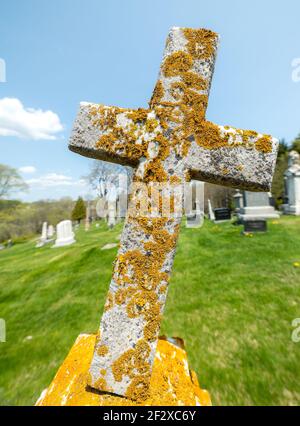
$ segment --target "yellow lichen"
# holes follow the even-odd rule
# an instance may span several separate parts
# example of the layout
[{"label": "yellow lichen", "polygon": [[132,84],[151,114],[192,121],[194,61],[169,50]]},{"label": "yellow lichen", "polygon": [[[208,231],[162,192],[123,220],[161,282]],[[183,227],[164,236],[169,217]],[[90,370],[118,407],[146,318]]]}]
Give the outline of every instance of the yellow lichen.
[{"label": "yellow lichen", "polygon": [[179,75],[180,73],[188,71],[192,66],[193,64],[193,59],[191,55],[185,52],[181,51],[176,51],[165,59],[162,69],[163,72],[166,77],[173,77]]},{"label": "yellow lichen", "polygon": [[263,153],[268,153],[272,151],[272,142],[271,137],[267,136],[263,136],[257,140],[255,144],[255,148]]},{"label": "yellow lichen", "polygon": [[107,346],[105,345],[100,345],[97,349],[97,354],[100,356],[105,356],[108,352],[109,351]]},{"label": "yellow lichen", "polygon": [[183,31],[185,37],[188,41],[187,46],[186,46],[191,56],[195,59],[210,59],[214,55],[216,47],[217,34],[212,31],[202,29],[194,30],[196,29],[184,28]]},{"label": "yellow lichen", "polygon": [[153,94],[149,103],[150,108],[152,108],[156,105],[160,103],[164,95],[164,91],[162,82],[160,81],[162,80],[158,80],[154,89]]}]

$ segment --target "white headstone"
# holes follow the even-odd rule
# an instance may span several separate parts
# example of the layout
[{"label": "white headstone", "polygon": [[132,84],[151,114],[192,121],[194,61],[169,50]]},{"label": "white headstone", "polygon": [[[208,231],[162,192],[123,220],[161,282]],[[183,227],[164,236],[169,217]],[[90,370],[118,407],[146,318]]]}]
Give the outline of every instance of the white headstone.
[{"label": "white headstone", "polygon": [[185,203],[186,225],[187,228],[198,228],[202,226],[204,217],[204,183],[196,180],[192,180],[186,187],[185,194]]},{"label": "white headstone", "polygon": [[53,247],[59,247],[69,245],[74,243],[75,242],[74,233],[72,229],[72,223],[70,220],[66,220],[59,223],[56,228],[56,232],[57,232],[55,244]]},{"label": "white headstone", "polygon": [[213,211],[210,199],[208,199],[208,215],[210,220],[213,221],[215,220],[215,216]]},{"label": "white headstone", "polygon": [[47,222],[43,222],[42,229],[42,230],[41,236],[37,244],[36,243],[36,247],[41,247],[45,244],[47,243]]},{"label": "white headstone", "polygon": [[286,195],[288,202],[284,206],[284,213],[289,214],[296,215],[300,215],[300,157],[299,153],[295,151],[291,151],[289,154],[288,163],[288,168],[285,173],[285,179]]},{"label": "white headstone", "polygon": [[49,225],[47,232],[47,236],[48,238],[52,238],[54,235],[54,229],[53,225]]},{"label": "white headstone", "polygon": [[114,227],[116,225],[117,213],[117,191],[115,187],[113,186],[107,195],[107,201],[108,213],[107,218],[108,222],[107,223],[110,228]]}]

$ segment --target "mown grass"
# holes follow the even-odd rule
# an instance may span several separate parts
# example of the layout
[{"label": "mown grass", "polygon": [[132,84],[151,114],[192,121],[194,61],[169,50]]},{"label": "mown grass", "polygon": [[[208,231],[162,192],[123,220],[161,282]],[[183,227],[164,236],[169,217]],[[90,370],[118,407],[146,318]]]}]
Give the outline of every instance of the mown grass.
[{"label": "mown grass", "polygon": [[[300,260],[300,218],[285,217],[276,223],[269,223],[269,233],[250,237],[240,236],[241,228],[227,223],[216,225],[207,221],[201,229],[187,229],[182,226],[161,333],[184,338],[186,344],[190,365],[197,373],[203,388],[209,389],[214,405],[279,405],[300,403],[300,344],[291,342],[292,320],[300,316],[300,268],[294,268],[293,263]],[[49,245],[37,250],[33,241],[17,245],[0,253],[0,317],[6,319],[7,343],[0,343],[0,404],[5,405],[32,405],[44,388],[48,386],[78,334],[96,331],[102,311],[117,248],[101,251],[103,244],[115,242],[122,228],[122,224],[109,231],[104,223],[98,229],[93,225],[89,232],[79,229],[76,235],[77,243],[68,247],[53,249]]]}]

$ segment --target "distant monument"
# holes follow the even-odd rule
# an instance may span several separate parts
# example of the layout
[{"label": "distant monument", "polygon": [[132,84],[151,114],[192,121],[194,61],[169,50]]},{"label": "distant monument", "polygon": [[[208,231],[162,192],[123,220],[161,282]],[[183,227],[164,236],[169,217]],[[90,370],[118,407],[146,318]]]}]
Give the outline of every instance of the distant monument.
[{"label": "distant monument", "polygon": [[233,196],[234,206],[235,210],[234,210],[236,214],[240,213],[243,205],[243,196],[242,192],[238,189],[237,190],[236,188],[235,193]]},{"label": "distant monument", "polygon": [[261,192],[243,191],[243,197],[239,199],[241,203],[239,207],[238,217],[241,221],[263,219],[277,219],[281,216],[279,214],[270,203],[270,193],[265,192]]},{"label": "distant monument", "polygon": [[215,216],[214,213],[210,199],[208,199],[208,214],[209,220],[213,221],[215,220]]},{"label": "distant monument", "polygon": [[113,228],[116,224],[117,220],[117,205],[118,193],[116,188],[112,183],[108,188],[107,195],[106,193],[107,205],[107,224],[109,228]]},{"label": "distant monument", "polygon": [[47,238],[52,239],[54,235],[55,232],[54,229],[53,225],[49,225],[47,232]]},{"label": "distant monument", "polygon": [[48,237],[47,232],[47,222],[43,222],[42,229],[41,237],[36,245],[37,248],[44,246],[48,241],[47,238]]},{"label": "distant monument", "polygon": [[86,210],[85,225],[85,231],[88,231],[90,228],[90,210],[89,201],[87,204]]},{"label": "distant monument", "polygon": [[186,186],[185,195],[185,203],[186,225],[187,228],[198,228],[202,226],[204,217],[204,183],[196,180],[192,180],[189,185]]},{"label": "distant monument", "polygon": [[283,210],[285,214],[296,215],[300,215],[300,157],[299,153],[295,151],[290,151],[288,158],[288,168],[284,174],[285,180],[285,192],[287,203],[283,205]]},{"label": "distant monument", "polygon": [[74,243],[75,242],[74,233],[72,229],[72,223],[70,220],[66,220],[59,223],[56,228],[56,239],[55,243],[53,247],[60,247],[69,245]]}]

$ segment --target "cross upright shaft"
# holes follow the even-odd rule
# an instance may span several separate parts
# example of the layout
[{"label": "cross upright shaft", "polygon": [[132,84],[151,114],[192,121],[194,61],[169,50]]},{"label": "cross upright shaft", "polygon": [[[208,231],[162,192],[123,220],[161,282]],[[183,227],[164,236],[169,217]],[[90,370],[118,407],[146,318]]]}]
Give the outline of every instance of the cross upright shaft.
[{"label": "cross upright shaft", "polygon": [[[71,150],[90,157],[135,167],[134,181],[152,184],[156,182],[166,184],[165,196],[171,197],[167,184],[182,184],[192,178],[255,191],[269,191],[275,164],[278,141],[272,137],[251,131],[245,131],[226,126],[219,126],[205,120],[205,115],[219,37],[212,31],[201,29],[196,30],[175,27],[169,32],[158,80],[148,109],[131,110],[82,102],[74,127],[69,146]],[[131,204],[136,205],[141,196],[136,192],[132,197],[121,240],[90,371],[89,383],[92,387],[126,396],[133,399],[144,399],[147,394],[155,350],[173,261],[180,222],[180,218],[171,214],[164,216],[160,210],[158,217],[144,217],[131,213]]]}]

